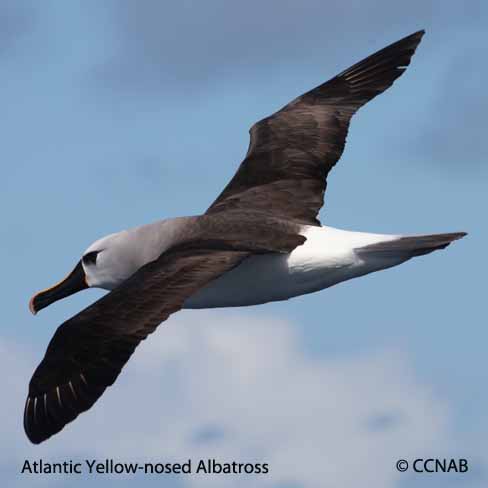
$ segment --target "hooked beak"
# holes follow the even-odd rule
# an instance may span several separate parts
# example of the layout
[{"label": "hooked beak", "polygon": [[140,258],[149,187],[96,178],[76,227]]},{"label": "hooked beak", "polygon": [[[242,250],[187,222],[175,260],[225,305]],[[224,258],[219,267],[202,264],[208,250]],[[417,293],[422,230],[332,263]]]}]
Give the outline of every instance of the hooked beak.
[{"label": "hooked beak", "polygon": [[35,315],[40,310],[46,307],[52,303],[87,288],[86,276],[80,260],[77,265],[69,275],[61,281],[53,286],[39,292],[32,297],[29,302],[29,310]]}]

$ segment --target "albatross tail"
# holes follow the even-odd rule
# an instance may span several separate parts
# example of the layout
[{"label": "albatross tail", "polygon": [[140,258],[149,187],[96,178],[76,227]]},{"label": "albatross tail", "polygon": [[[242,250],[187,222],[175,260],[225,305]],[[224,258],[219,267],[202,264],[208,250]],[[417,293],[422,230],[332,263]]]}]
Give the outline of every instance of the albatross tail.
[{"label": "albatross tail", "polygon": [[359,256],[367,256],[400,258],[408,259],[412,257],[424,255],[436,250],[445,249],[450,243],[467,235],[465,232],[457,232],[455,233],[448,233],[427,235],[407,236],[403,236],[391,241],[385,241],[368,245],[360,248],[356,248],[355,251]]}]

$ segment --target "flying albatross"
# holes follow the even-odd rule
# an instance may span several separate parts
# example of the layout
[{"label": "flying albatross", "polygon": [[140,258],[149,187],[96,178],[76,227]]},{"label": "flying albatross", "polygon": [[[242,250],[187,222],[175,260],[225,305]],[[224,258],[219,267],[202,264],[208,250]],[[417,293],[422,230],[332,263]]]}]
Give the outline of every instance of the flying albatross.
[{"label": "flying albatross", "polygon": [[44,357],[32,376],[24,409],[24,429],[32,443],[40,443],[58,432],[82,412],[88,410],[115,380],[139,343],[172,314],[183,308],[208,308],[251,305],[286,299],[320,290],[346,280],[397,265],[410,259],[448,246],[451,242],[464,236],[463,232],[416,236],[386,235],[346,231],[321,225],[317,217],[323,202],[327,176],[342,154],[351,117],[362,106],[389,87],[405,70],[424,33],[419,31],[396,42],[359,62],[328,81],[295,99],[275,113],[251,126],[249,150],[233,178],[204,214],[164,220],[106,236],[91,245],[70,274],[59,283],[34,295],[28,305],[34,314],[55,301],[88,287],[100,287],[110,292],[62,324],[51,339]]}]

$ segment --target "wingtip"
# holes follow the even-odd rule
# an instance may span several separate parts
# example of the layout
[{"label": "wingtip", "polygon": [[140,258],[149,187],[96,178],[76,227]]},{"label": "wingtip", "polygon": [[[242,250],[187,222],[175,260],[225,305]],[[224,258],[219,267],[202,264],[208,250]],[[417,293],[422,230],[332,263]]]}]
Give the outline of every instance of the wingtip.
[{"label": "wingtip", "polygon": [[425,34],[425,30],[421,29],[397,41],[398,43],[413,42],[415,45],[415,49],[421,41],[423,37]]},{"label": "wingtip", "polygon": [[425,29],[421,29],[413,34],[413,36],[418,40],[419,44],[425,34],[426,33]]},{"label": "wingtip", "polygon": [[425,30],[421,29],[400,39],[389,46],[386,47],[389,47],[403,45],[412,43],[414,46],[414,51],[416,48],[420,43],[422,39],[425,34]]},{"label": "wingtip", "polygon": [[[26,400],[24,408],[24,417],[23,419],[24,431],[27,437],[32,444],[36,445],[41,443],[44,439],[40,437],[35,435],[35,434],[31,428],[32,422],[31,413],[29,409],[33,401],[29,394]],[[34,404],[32,408],[35,408]]]},{"label": "wingtip", "polygon": [[404,37],[403,39],[413,38],[417,38],[421,39],[425,34],[425,29],[420,29]]}]

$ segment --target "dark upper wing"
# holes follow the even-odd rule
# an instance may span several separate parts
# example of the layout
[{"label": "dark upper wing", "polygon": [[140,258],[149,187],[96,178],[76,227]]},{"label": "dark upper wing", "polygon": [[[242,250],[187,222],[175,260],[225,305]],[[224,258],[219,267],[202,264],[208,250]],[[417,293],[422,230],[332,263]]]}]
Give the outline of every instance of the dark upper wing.
[{"label": "dark upper wing", "polygon": [[419,31],[381,50],[346,70],[332,79],[299,97],[274,114],[256,123],[250,130],[250,144],[247,155],[233,178],[206,213],[210,213],[233,209],[248,209],[270,213],[277,217],[320,226],[317,215],[323,203],[327,174],[339,159],[342,154],[351,117],[360,107],[389,87],[405,70],[424,33]]},{"label": "dark upper wing", "polygon": [[60,326],[50,342],[44,358],[35,371],[30,382],[24,413],[24,426],[26,434],[33,443],[40,443],[61,430],[66,424],[91,407],[108,386],[112,385],[138,344],[171,314],[180,309],[187,298],[214,278],[236,266],[249,254],[245,251],[206,248],[194,249],[187,247],[165,253],[157,260],[144,266],[120,286]]}]

